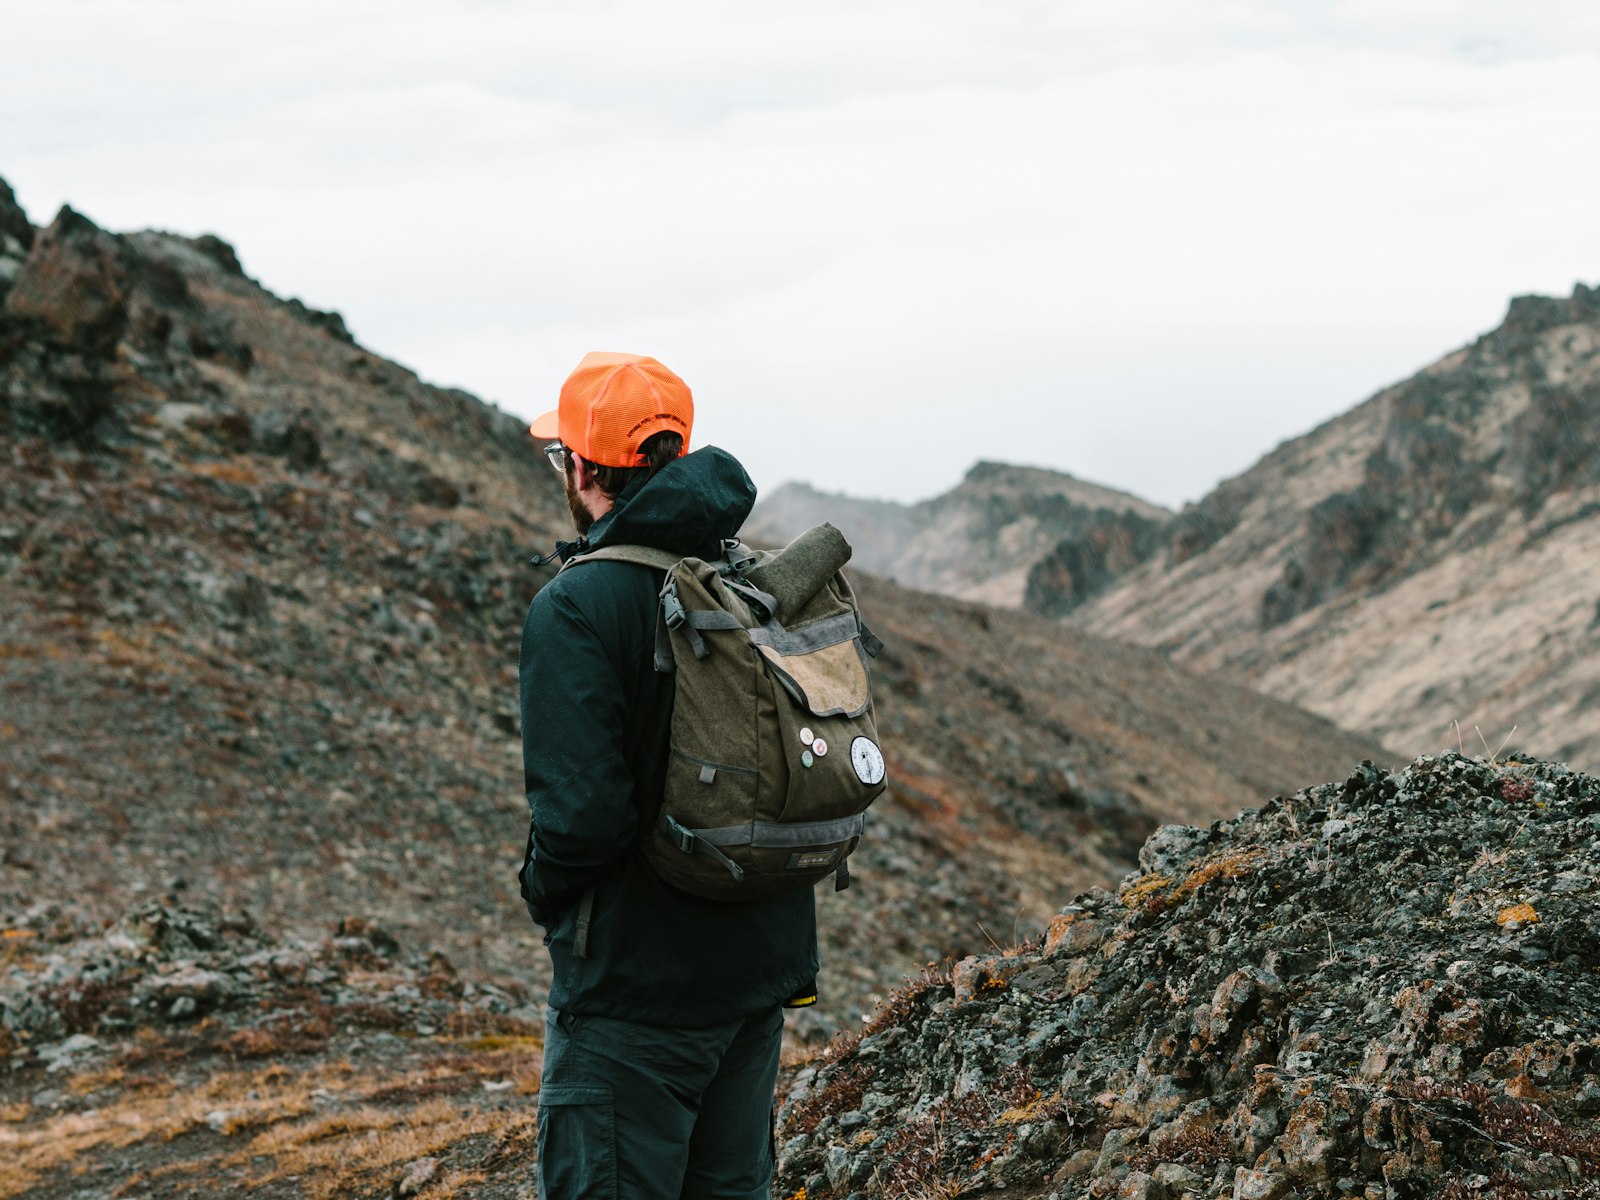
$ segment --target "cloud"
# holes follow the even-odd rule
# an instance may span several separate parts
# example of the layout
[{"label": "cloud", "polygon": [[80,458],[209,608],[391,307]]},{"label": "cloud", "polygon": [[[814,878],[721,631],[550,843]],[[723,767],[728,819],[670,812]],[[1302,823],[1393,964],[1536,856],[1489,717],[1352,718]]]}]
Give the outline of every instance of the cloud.
[{"label": "cloud", "polygon": [[1491,2],[1130,3],[824,2],[802,7],[737,3],[282,3],[229,5],[95,0],[22,6],[21,40],[73,52],[17,56],[0,82],[0,107],[27,117],[0,125],[0,166],[38,220],[66,199],[107,225],[220,231],[268,286],[344,312],[359,337],[424,372],[529,413],[541,410],[581,353],[599,347],[655,352],[696,386],[707,432],[747,455],[762,484],[799,474],[824,485],[911,496],[940,490],[980,455],[1053,464],[1173,503],[1493,323],[1510,292],[1562,289],[1600,269],[1585,253],[1600,168],[1586,153],[1600,101],[1600,32],[1588,6],[1558,0],[1531,23]]}]

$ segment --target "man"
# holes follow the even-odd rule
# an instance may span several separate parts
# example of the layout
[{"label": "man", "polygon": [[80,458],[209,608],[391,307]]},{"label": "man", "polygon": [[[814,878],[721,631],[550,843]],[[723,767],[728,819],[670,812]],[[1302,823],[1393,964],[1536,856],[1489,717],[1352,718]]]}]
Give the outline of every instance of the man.
[{"label": "man", "polygon": [[[661,571],[631,563],[595,560],[558,575],[532,601],[523,631],[520,674],[525,784],[532,822],[520,884],[531,915],[545,928],[553,969],[539,1107],[539,1181],[542,1200],[720,1197],[767,1200],[773,1166],[770,1122],[785,1004],[812,1000],[818,960],[813,897],[809,890],[763,901],[719,902],[688,894],[663,883],[632,849],[660,811],[674,680],[652,666]],[[599,353],[587,355],[561,388],[559,406],[530,427],[561,471],[579,543],[562,546],[563,555],[610,545],[641,545],[713,560],[741,527],[754,501],[755,487],[735,459],[714,447],[688,453],[693,419],[692,394],[680,378],[650,357]]]}]

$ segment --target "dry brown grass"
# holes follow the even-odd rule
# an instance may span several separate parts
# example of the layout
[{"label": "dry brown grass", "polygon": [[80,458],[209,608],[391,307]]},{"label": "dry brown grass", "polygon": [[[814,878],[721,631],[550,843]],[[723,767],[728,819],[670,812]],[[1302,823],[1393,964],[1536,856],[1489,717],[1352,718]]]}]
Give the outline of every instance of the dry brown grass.
[{"label": "dry brown grass", "polygon": [[38,940],[37,934],[30,930],[8,929],[0,930],[0,968],[23,964],[33,958],[29,951],[35,948]]},{"label": "dry brown grass", "polygon": [[532,1107],[511,1111],[465,1110],[440,1097],[403,1112],[370,1108],[266,1130],[224,1165],[241,1166],[266,1155],[273,1165],[252,1175],[251,1187],[298,1176],[308,1195],[320,1199],[351,1194],[359,1184],[380,1175],[397,1175],[405,1165],[419,1158],[440,1155],[468,1137],[490,1135],[501,1141],[509,1132],[534,1126]]},{"label": "dry brown grass", "polygon": [[[321,1199],[386,1189],[418,1157],[443,1157],[464,1142],[476,1138],[487,1162],[528,1161],[535,1147],[534,1107],[524,1102],[497,1108],[483,1084],[510,1084],[493,1090],[524,1096],[538,1089],[539,1040],[524,1035],[492,1034],[460,1040],[433,1061],[380,1064],[361,1070],[343,1061],[220,1070],[194,1082],[177,1070],[140,1076],[122,1059],[62,1081],[65,1092],[90,1099],[94,1109],[29,1122],[31,1106],[18,1103],[0,1111],[0,1200],[25,1196],[52,1174],[86,1169],[92,1162],[115,1162],[119,1153],[140,1145],[146,1168],[120,1181],[116,1195],[133,1195],[161,1185],[179,1194],[206,1195],[222,1184],[246,1191],[293,1179],[300,1194]],[[428,1197],[450,1197],[485,1179],[479,1162],[450,1167],[426,1188]],[[221,1135],[221,1146],[202,1138],[164,1152],[160,1149],[195,1131]],[[168,1046],[142,1045],[138,1053],[159,1058]]]},{"label": "dry brown grass", "polygon": [[143,1141],[169,1141],[207,1124],[207,1115],[224,1109],[234,1122],[259,1124],[300,1115],[310,1109],[309,1091],[318,1086],[338,1085],[336,1080],[298,1075],[286,1080],[280,1067],[263,1071],[222,1073],[182,1089],[170,1078],[132,1089],[120,1087],[121,1077],[117,1070],[97,1072],[88,1078],[67,1080],[67,1091],[88,1094],[104,1087],[119,1086],[118,1095],[92,1110],[53,1117],[23,1128],[0,1128],[0,1200],[26,1195],[44,1174],[101,1151],[121,1149]]}]

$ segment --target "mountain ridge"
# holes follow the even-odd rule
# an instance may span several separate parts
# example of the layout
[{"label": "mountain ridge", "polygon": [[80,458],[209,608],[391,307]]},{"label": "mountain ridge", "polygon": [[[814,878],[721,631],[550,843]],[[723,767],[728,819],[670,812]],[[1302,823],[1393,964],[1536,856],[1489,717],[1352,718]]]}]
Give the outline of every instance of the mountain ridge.
[{"label": "mountain ridge", "polygon": [[1101,531],[1130,531],[1139,538],[1171,517],[1166,509],[1127,493],[1046,469],[980,461],[948,493],[907,506],[890,501],[866,501],[817,491],[804,484],[787,483],[758,504],[747,529],[752,537],[776,543],[786,542],[811,525],[826,520],[853,529],[861,568],[907,586],[1001,607],[1021,607],[1033,565],[1064,538],[1091,539]]},{"label": "mountain ridge", "polygon": [[[1594,762],[1600,748],[1600,556],[1600,290],[1578,283],[1569,297],[1516,296],[1499,326],[1348,410],[1281,444],[1177,514],[1093,511],[1019,544],[1008,562],[996,568],[994,532],[1022,526],[1026,506],[998,497],[979,531],[957,520],[936,528],[942,556],[967,565],[968,574],[922,570],[916,586],[1055,617],[1099,635],[1151,645],[1182,665],[1245,683],[1383,740],[1403,756],[1503,736],[1550,758]],[[888,540],[899,560],[907,556],[906,514],[894,513]],[[923,513],[964,505],[959,488],[918,508]],[[808,512],[796,502],[784,521],[801,526]]]},{"label": "mountain ridge", "polygon": [[[526,827],[515,704],[517,647],[525,605],[551,573],[527,561],[571,529],[562,491],[518,421],[459,391],[435,388],[355,343],[341,318],[263,292],[220,238],[107,233],[73,212],[34,234],[0,292],[0,680],[10,761],[0,777],[0,920],[46,896],[69,900],[85,921],[109,920],[130,898],[168,895],[275,914],[290,932],[341,914],[375,919],[417,945],[445,947],[464,973],[523,973],[537,994],[546,962],[513,884]],[[1040,929],[1064,894],[1125,870],[1145,833],[1170,816],[1217,814],[1379,750],[1375,744],[1235,687],[1198,720],[1192,713],[1207,689],[1150,654],[1063,635],[1052,623],[921,596],[862,578],[870,622],[893,635],[876,683],[892,781],[848,895],[820,901],[833,993],[795,1025],[799,1036],[820,1036],[861,1011],[911,964],[986,944],[985,930]],[[1283,748],[1279,760],[1253,761],[1243,750],[1264,737]],[[1151,761],[1131,770],[1122,749],[1138,744]]]}]

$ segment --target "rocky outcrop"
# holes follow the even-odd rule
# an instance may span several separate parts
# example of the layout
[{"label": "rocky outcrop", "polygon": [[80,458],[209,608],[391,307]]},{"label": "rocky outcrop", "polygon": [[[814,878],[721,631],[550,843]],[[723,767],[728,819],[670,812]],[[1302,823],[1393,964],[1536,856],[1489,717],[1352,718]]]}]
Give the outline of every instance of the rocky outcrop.
[{"label": "rocky outcrop", "polygon": [[48,228],[41,232],[6,298],[5,315],[9,320],[36,324],[48,339],[66,348],[99,358],[110,356],[127,325],[126,279],[115,241],[86,218],[65,206]]},{"label": "rocky outcrop", "polygon": [[181,1028],[214,1016],[229,1027],[235,1043],[266,1042],[276,1026],[274,996],[287,989],[303,989],[330,1011],[318,1029],[325,1044],[338,1020],[361,1022],[382,1010],[378,1028],[442,1028],[461,1021],[463,1011],[536,1019],[524,992],[460,981],[448,959],[435,950],[408,961],[395,937],[375,921],[359,917],[343,918],[324,939],[280,938],[260,930],[248,912],[188,908],[171,901],[149,901],[129,909],[103,931],[62,930],[42,903],[6,930],[13,953],[0,974],[0,1046],[22,1056],[69,1037],[126,1038],[142,1028]]},{"label": "rocky outcrop", "polygon": [[49,228],[38,234],[0,303],[0,425],[47,431],[55,435],[85,436],[111,412],[113,383],[111,365],[128,320],[125,271],[112,238],[70,208],[64,208]]},{"label": "rocky outcrop", "polygon": [[6,294],[14,282],[32,246],[35,232],[25,212],[17,202],[13,191],[4,179],[0,179],[0,306],[3,306]]},{"label": "rocky outcrop", "polygon": [[[64,207],[50,226],[33,238],[25,256],[0,287],[0,423],[14,431],[88,442],[103,440],[117,408],[117,392],[129,386],[128,367],[147,385],[166,390],[200,385],[192,364],[198,361],[214,362],[244,374],[253,363],[253,350],[235,335],[232,320],[191,293],[188,279],[161,240],[109,234],[69,207]],[[0,231],[0,250],[21,244],[11,234]],[[137,363],[122,362],[129,354],[139,357]],[[4,204],[0,202],[0,225],[5,221]]]},{"label": "rocky outcrop", "polygon": [[1131,511],[1096,509],[1084,516],[1075,535],[1063,541],[1028,570],[1022,604],[1027,611],[1051,617],[1062,617],[1110,586],[1114,580],[1137,567],[1167,542],[1168,520],[1153,520]]},{"label": "rocky outcrop", "polygon": [[1367,765],[1343,783],[1310,789],[1209,828],[1165,827],[1142,848],[1140,868],[1114,892],[1092,892],[1063,910],[1039,944],[962,961],[895,994],[861,1033],[836,1042],[797,1077],[780,1115],[782,1193],[816,1197],[951,1195],[1001,1188],[1057,1197],[1591,1196],[1600,1168],[1600,781],[1547,763],[1478,761],[1452,755],[1419,760],[1395,776]]}]

